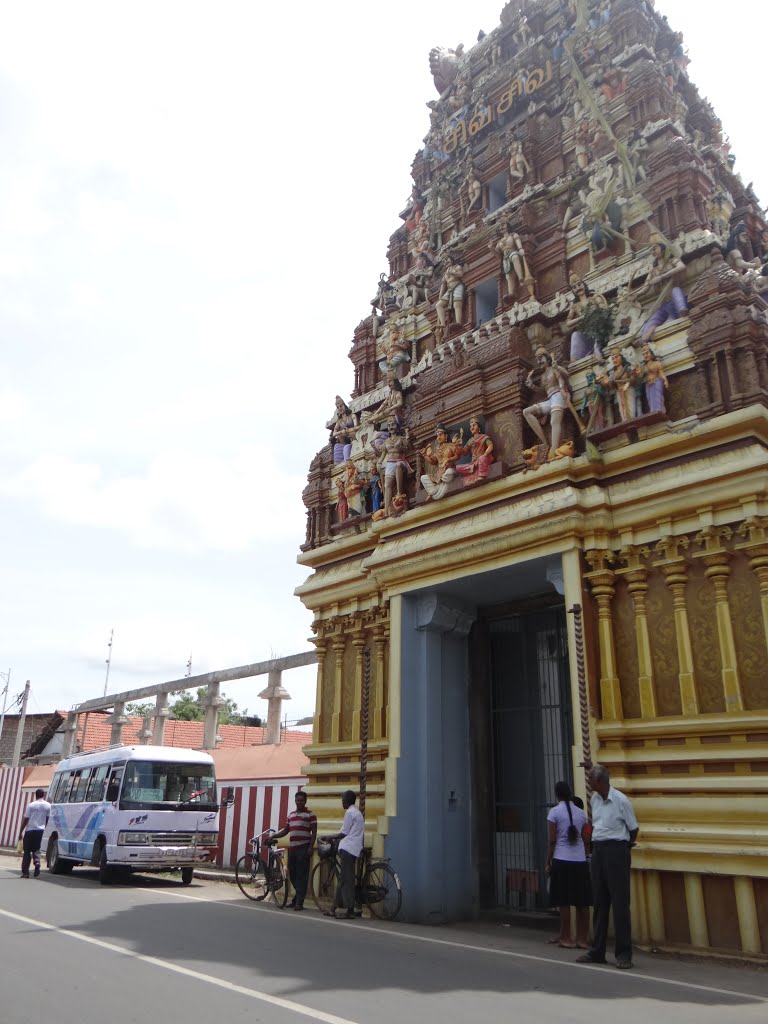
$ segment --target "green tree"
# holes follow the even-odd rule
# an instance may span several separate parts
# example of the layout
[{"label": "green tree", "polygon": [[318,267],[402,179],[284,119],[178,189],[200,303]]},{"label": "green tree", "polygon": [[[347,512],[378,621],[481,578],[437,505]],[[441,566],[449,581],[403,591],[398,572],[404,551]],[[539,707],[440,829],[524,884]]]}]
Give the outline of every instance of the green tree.
[{"label": "green tree", "polygon": [[155,708],[155,702],[136,702],[134,703],[130,703],[125,706],[125,713],[130,716],[139,717],[145,717],[154,714]]},{"label": "green tree", "polygon": [[[173,718],[188,721],[202,721],[205,716],[206,687],[200,687],[194,696],[190,691],[181,691],[169,703],[169,709]],[[259,716],[249,716],[247,708],[241,710],[236,702],[231,698],[225,698],[224,702],[219,708],[219,723],[224,724],[258,726],[262,724]],[[155,706],[154,702],[137,702],[126,705],[126,714],[142,717],[154,714]]]}]

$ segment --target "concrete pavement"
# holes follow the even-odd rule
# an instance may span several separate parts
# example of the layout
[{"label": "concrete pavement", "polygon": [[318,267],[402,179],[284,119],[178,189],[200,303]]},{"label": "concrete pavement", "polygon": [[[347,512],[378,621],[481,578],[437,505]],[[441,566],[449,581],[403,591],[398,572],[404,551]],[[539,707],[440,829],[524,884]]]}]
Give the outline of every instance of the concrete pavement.
[{"label": "concrete pavement", "polygon": [[232,1021],[268,1017],[278,1023],[310,1018],[333,1024],[390,1024],[393,1018],[406,1022],[439,1019],[449,1024],[496,1020],[507,1014],[538,1024],[622,1019],[622,1024],[647,1024],[648,1018],[702,1024],[768,1020],[768,972],[758,969],[638,954],[636,971],[574,964],[575,953],[545,945],[543,932],[522,927],[505,928],[488,922],[436,928],[363,921],[334,922],[312,911],[297,914],[245,900],[236,887],[216,882],[196,882],[188,888],[166,877],[135,876],[129,884],[101,887],[92,869],[80,869],[70,876],[43,875],[39,880],[18,880],[18,860],[0,857],[0,948],[3,958],[1,1016],[3,1024],[25,1024],[52,1017],[60,1022],[134,1024],[167,1016],[191,1022]]}]

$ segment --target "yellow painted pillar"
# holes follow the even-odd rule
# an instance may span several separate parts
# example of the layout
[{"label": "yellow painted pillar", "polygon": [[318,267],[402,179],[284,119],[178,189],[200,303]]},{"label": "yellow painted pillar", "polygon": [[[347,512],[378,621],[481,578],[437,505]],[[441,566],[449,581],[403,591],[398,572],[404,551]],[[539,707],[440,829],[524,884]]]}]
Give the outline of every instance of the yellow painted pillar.
[{"label": "yellow painted pillar", "polygon": [[748,557],[751,570],[758,579],[762,613],[766,642],[768,646],[768,518],[751,516],[744,523],[741,529],[741,533],[748,538],[746,542],[737,545],[738,549],[742,551]]},{"label": "yellow painted pillar", "polygon": [[363,659],[366,640],[362,629],[358,629],[353,635],[352,640],[355,656],[354,696],[351,739],[356,740],[361,739],[362,684],[363,680]]},{"label": "yellow painted pillar", "polygon": [[685,894],[691,944],[700,948],[705,948],[709,946],[708,926],[707,922],[701,876],[697,874],[686,873],[684,877]]},{"label": "yellow painted pillar", "polygon": [[374,739],[380,739],[386,736],[385,680],[384,675],[386,634],[384,627],[380,625],[374,629],[374,645],[375,649],[374,670],[373,717],[373,725],[372,734]]},{"label": "yellow painted pillar", "polygon": [[696,691],[694,666],[691,640],[685,593],[688,575],[684,560],[680,559],[659,564],[673,597],[673,609],[678,660],[678,675],[682,715],[693,716],[699,714],[698,696]]},{"label": "yellow painted pillar", "polygon": [[644,871],[632,870],[630,881],[630,896],[632,923],[632,934],[641,942],[648,942],[649,936]]},{"label": "yellow painted pillar", "polygon": [[761,947],[761,937],[754,892],[753,882],[750,877],[741,876],[733,878],[742,951],[746,953],[757,954],[764,952]]},{"label": "yellow painted pillar", "polygon": [[712,581],[715,591],[717,629],[721,656],[723,689],[725,700],[725,708],[727,712],[741,712],[744,708],[739,678],[732,621],[727,591],[728,579],[730,575],[729,553],[706,555],[704,559],[706,566],[705,575]]},{"label": "yellow painted pillar", "polygon": [[346,640],[345,635],[335,636],[332,642],[333,649],[335,656],[334,689],[334,697],[331,727],[331,742],[339,742],[341,735],[342,712],[343,706],[343,663]]},{"label": "yellow painted pillar", "polygon": [[641,714],[646,719],[657,717],[657,707],[646,605],[646,598],[648,590],[648,570],[635,564],[640,552],[635,552],[631,555],[630,568],[624,571],[635,611],[635,625],[638,662],[638,680]]},{"label": "yellow painted pillar", "polygon": [[604,550],[587,551],[585,557],[594,570],[585,574],[598,607],[598,630],[600,654],[600,686],[602,710],[602,718],[606,720],[617,720],[622,718],[623,713],[620,688],[617,673],[615,649],[611,611],[611,604],[615,591],[614,585],[615,573],[607,566],[612,557],[612,553]]},{"label": "yellow painted pillar", "polygon": [[665,935],[662,892],[659,874],[657,871],[647,871],[645,875],[645,889],[649,938],[652,944],[664,943]]},{"label": "yellow painted pillar", "polygon": [[318,659],[317,668],[315,712],[313,723],[313,744],[321,743],[324,722],[322,711],[323,701],[324,667],[328,644],[326,640],[321,636],[312,641],[316,647]]}]

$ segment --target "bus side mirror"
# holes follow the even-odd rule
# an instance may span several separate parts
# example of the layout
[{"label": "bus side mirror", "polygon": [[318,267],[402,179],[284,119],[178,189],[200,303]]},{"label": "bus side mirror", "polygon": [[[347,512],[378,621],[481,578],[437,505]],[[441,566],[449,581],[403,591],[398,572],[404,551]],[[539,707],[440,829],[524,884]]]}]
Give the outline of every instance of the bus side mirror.
[{"label": "bus side mirror", "polygon": [[225,787],[222,789],[221,800],[222,806],[230,807],[234,804],[235,796],[234,787]]}]

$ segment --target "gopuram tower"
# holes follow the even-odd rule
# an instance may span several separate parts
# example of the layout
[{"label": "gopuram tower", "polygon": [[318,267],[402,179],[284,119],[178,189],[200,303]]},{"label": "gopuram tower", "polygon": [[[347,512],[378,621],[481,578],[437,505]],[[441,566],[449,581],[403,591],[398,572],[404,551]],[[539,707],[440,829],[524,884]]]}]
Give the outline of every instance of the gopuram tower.
[{"label": "gopuram tower", "polygon": [[768,234],[758,199],[737,173],[722,124],[689,77],[683,39],[648,0],[514,0],[501,10],[500,25],[468,50],[434,49],[428,58],[434,81],[427,134],[412,166],[412,191],[389,243],[388,265],[352,338],[350,382],[328,401],[327,441],[312,461],[306,491],[307,531],[299,561],[311,572],[297,594],[312,614],[319,665],[308,791],[323,828],[337,825],[342,790],[363,789],[369,843],[391,858],[402,879],[404,913],[415,921],[453,920],[496,907],[545,907],[546,816],[559,778],[587,797],[584,764],[601,761],[633,802],[642,833],[632,861],[633,928],[639,943],[768,955]]}]

